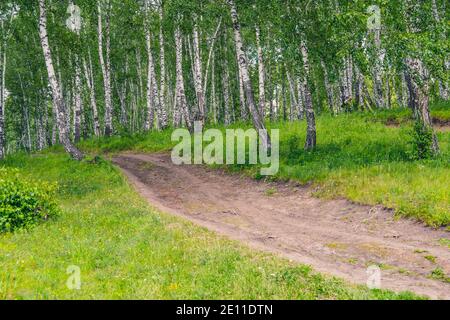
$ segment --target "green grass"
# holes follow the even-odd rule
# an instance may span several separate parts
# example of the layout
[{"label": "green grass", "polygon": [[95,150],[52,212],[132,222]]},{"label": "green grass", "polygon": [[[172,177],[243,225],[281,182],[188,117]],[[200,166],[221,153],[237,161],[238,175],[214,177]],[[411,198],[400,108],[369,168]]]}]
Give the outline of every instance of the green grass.
[{"label": "green grass", "polygon": [[282,124],[280,127],[282,135],[281,142],[281,169],[278,177],[292,179],[305,183],[313,183],[318,186],[317,195],[330,198],[344,197],[359,203],[383,206],[394,209],[399,215],[416,218],[432,226],[447,226],[450,222],[450,191],[449,187],[450,175],[450,132],[437,133],[442,153],[436,159],[417,161],[411,160],[411,146],[409,146],[411,126],[405,125],[399,128],[392,128],[358,115],[348,115],[335,118],[327,117],[320,117],[317,124],[318,136],[318,148],[312,152],[306,152],[302,150],[306,130],[304,124]]},{"label": "green grass", "polygon": [[129,135],[118,135],[107,138],[96,139],[96,138],[81,142],[79,146],[85,151],[92,153],[117,153],[123,151],[148,152],[169,151],[174,145],[171,141],[171,134],[172,130],[169,129],[162,132],[154,131],[147,134]]},{"label": "green grass", "polygon": [[[368,119],[379,121],[386,123],[396,124],[407,123],[413,121],[413,115],[411,110],[406,108],[394,108],[392,109],[376,110],[372,113],[366,113]],[[431,110],[431,117],[436,120],[443,122],[450,121],[450,103],[447,101],[437,101],[433,103]]]},{"label": "green grass", "polygon": [[[59,217],[41,224],[32,230],[0,235],[0,299],[338,299],[411,299],[416,297],[409,293],[395,294],[387,291],[373,290],[349,285],[340,280],[319,275],[308,266],[298,265],[271,255],[258,253],[234,242],[226,240],[206,230],[180,219],[155,211],[131,189],[123,177],[108,161],[88,160],[80,163],[70,160],[62,152],[48,152],[32,156],[18,155],[10,157],[0,165],[18,168],[22,175],[59,184],[59,195],[57,200],[63,211]],[[65,286],[69,275],[65,272],[70,265],[79,266],[81,271],[81,290],[70,290]]]}]

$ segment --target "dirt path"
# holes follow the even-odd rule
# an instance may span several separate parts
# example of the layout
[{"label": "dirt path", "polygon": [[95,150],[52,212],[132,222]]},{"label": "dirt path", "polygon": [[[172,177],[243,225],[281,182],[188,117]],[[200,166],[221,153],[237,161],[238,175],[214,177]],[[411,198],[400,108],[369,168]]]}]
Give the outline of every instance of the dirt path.
[{"label": "dirt path", "polygon": [[356,205],[344,200],[326,201],[311,197],[309,189],[289,184],[259,182],[248,178],[201,166],[174,166],[168,154],[136,155],[127,154],[115,157],[113,162],[120,167],[143,196],[154,206],[163,211],[181,216],[217,232],[263,250],[278,253],[293,260],[313,266],[317,271],[341,277],[354,283],[366,284],[367,278],[366,270],[369,265],[379,264],[382,271],[382,288],[398,291],[408,290],[435,298],[450,299],[450,284],[428,278],[432,271],[439,267],[448,275],[450,271],[450,250],[439,243],[439,239],[450,239],[450,233],[440,230],[433,230],[415,222],[403,219],[395,221],[390,211],[375,207]]}]

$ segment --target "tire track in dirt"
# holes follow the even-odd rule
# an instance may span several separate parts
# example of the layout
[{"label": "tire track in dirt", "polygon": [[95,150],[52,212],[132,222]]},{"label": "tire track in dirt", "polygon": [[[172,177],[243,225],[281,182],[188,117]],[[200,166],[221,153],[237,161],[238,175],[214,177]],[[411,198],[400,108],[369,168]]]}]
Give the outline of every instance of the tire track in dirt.
[{"label": "tire track in dirt", "polygon": [[366,270],[369,265],[380,265],[382,270],[382,288],[398,291],[408,290],[434,298],[450,299],[450,284],[429,278],[432,271],[439,267],[448,275],[450,271],[450,249],[439,244],[439,239],[450,239],[450,234],[443,229],[435,230],[411,220],[394,218],[391,211],[376,207],[357,205],[345,200],[326,201],[312,197],[309,189],[290,183],[267,183],[203,166],[177,166],[172,163],[169,154],[127,154],[114,157],[113,162],[120,167],[137,189],[152,205],[161,210],[187,219],[233,239],[241,241],[259,249],[280,254],[292,260],[310,265],[320,272],[340,277],[357,284],[365,284],[367,280]]}]

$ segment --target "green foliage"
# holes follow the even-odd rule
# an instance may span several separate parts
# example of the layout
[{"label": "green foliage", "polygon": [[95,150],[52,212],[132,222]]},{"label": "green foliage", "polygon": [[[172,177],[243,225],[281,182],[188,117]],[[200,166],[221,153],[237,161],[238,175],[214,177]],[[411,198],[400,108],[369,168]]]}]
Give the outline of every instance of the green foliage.
[{"label": "green foliage", "polygon": [[412,140],[410,142],[412,147],[412,151],[411,155],[413,159],[417,160],[426,159],[431,159],[434,155],[432,151],[433,137],[433,132],[431,128],[424,126],[421,122],[416,121],[412,130],[411,133]]},{"label": "green foliage", "polygon": [[55,184],[33,181],[20,176],[17,170],[8,170],[4,168],[0,168],[0,233],[5,232],[12,232],[21,229],[28,229],[43,221],[56,216],[59,214],[59,209],[54,199],[56,188]]}]

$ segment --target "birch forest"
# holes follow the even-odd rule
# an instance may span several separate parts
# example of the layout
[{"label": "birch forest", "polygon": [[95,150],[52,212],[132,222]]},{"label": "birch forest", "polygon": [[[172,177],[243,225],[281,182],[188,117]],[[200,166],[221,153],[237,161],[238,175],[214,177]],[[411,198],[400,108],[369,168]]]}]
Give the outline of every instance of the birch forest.
[{"label": "birch forest", "polygon": [[[442,0],[413,1],[399,0],[380,3],[355,0],[349,1],[273,1],[269,0],[249,1],[108,0],[96,1],[17,1],[3,0],[1,6],[1,26],[0,157],[21,150],[31,152],[61,143],[75,160],[84,157],[76,147],[78,141],[95,137],[131,134],[182,126],[193,130],[193,121],[200,121],[207,125],[251,122],[256,129],[264,129],[266,121],[307,121],[306,149],[315,149],[316,143],[315,113],[339,114],[359,110],[387,109],[401,107],[412,109],[417,121],[427,129],[433,130],[429,110],[430,99],[449,99],[448,3]],[[433,133],[432,153],[439,153],[439,143]]]},{"label": "birch forest", "polygon": [[[155,300],[146,311],[160,311],[183,318],[212,318],[220,313],[219,304],[195,303],[190,300],[245,300],[224,308],[223,313],[241,318],[273,315],[291,307],[293,315],[307,307],[301,303],[278,305],[275,300],[381,300],[450,299],[450,0],[0,0],[0,300],[56,299],[61,300]],[[158,304],[159,299],[182,301],[171,304]],[[311,303],[315,315],[326,309]],[[386,316],[384,307],[370,312]]]}]

